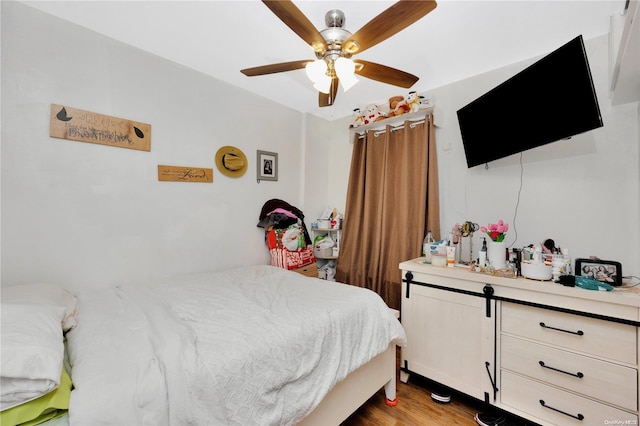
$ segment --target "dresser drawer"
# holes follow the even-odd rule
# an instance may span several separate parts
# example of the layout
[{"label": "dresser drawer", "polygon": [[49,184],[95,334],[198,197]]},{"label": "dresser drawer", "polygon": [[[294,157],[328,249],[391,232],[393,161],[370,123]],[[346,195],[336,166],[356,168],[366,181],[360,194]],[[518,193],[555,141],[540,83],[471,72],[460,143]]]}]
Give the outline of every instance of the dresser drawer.
[{"label": "dresser drawer", "polygon": [[631,410],[637,411],[637,388],[638,378],[636,369],[554,348],[509,336],[501,336],[501,367],[560,387]]},{"label": "dresser drawer", "polygon": [[628,325],[549,310],[511,303],[502,302],[502,310],[501,329],[503,333],[507,333],[596,356],[629,364],[635,365],[637,348],[635,327]]},{"label": "dresser drawer", "polygon": [[552,386],[541,383],[510,372],[503,370],[501,380],[501,403],[534,417],[554,425],[594,425],[623,424],[638,425],[638,415],[556,388]]}]

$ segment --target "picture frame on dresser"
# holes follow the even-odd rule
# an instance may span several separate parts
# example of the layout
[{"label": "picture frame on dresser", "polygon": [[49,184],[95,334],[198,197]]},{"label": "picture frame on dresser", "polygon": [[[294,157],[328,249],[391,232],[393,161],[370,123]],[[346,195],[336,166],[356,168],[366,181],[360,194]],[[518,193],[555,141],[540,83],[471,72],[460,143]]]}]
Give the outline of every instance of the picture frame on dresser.
[{"label": "picture frame on dresser", "polygon": [[579,258],[575,260],[575,276],[587,276],[614,286],[618,286],[622,285],[622,267],[620,262],[607,260],[593,259]]}]

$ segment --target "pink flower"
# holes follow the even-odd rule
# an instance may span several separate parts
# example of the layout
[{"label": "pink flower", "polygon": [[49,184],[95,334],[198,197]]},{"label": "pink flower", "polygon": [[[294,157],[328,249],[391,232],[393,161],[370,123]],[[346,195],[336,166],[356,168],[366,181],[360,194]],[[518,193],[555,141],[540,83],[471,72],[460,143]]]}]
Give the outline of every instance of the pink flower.
[{"label": "pink flower", "polygon": [[487,234],[493,241],[500,242],[504,241],[505,235],[509,228],[507,223],[500,219],[497,223],[491,223],[486,227],[480,227],[480,231]]}]

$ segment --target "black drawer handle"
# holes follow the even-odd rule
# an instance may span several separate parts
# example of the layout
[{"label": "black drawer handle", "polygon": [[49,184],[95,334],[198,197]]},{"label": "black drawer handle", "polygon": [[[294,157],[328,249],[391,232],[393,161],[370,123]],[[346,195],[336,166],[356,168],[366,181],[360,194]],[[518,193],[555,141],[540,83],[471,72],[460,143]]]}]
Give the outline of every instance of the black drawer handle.
[{"label": "black drawer handle", "polygon": [[544,322],[540,322],[539,325],[544,328],[546,328],[552,330],[559,331],[567,333],[581,336],[585,334],[584,333],[582,330],[574,331],[566,330],[549,326],[547,326]]},{"label": "black drawer handle", "polygon": [[563,370],[548,366],[542,361],[539,361],[539,365],[544,368],[545,368],[562,373],[579,378],[583,378],[584,374],[580,372],[574,373],[568,372]]},{"label": "black drawer handle", "polygon": [[544,400],[539,400],[540,404],[544,407],[562,414],[575,419],[582,421],[585,417],[581,414],[573,415],[560,410],[550,406],[546,405]]}]

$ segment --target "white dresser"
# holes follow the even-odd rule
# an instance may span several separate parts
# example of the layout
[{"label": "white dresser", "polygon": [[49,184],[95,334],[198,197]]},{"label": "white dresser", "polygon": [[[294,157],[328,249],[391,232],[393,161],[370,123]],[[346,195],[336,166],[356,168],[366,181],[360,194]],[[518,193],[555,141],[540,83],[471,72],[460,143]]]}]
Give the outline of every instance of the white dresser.
[{"label": "white dresser", "polygon": [[406,381],[409,374],[415,373],[527,419],[545,425],[638,425],[638,395],[639,383],[638,368],[640,309],[640,289],[616,290],[612,292],[600,292],[521,278],[504,278],[468,271],[463,268],[438,267],[427,265],[420,258],[401,263],[403,283],[401,319],[409,342],[402,352],[402,380]]}]

